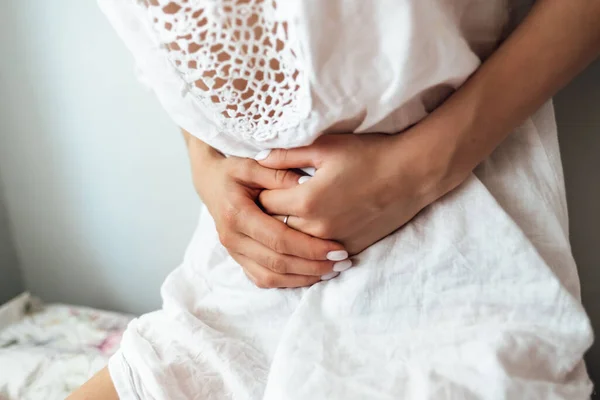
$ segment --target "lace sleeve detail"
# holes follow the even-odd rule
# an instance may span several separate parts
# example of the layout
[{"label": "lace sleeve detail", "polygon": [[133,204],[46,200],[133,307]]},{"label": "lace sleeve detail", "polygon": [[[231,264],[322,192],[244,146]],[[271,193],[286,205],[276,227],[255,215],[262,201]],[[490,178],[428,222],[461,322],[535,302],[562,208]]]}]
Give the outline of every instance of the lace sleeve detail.
[{"label": "lace sleeve detail", "polygon": [[272,0],[138,0],[161,46],[166,52],[169,61],[184,81],[184,94],[194,96],[213,117],[217,129],[261,141],[270,139],[282,132],[297,126],[309,111],[307,84],[303,84],[302,72],[288,34],[287,22],[277,19],[277,2]]}]

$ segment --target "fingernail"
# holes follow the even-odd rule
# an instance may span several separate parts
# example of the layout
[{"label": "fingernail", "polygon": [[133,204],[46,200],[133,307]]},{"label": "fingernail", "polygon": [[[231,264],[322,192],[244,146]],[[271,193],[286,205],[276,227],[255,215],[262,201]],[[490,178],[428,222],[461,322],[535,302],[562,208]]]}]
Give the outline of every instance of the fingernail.
[{"label": "fingernail", "polygon": [[338,262],[335,263],[333,267],[333,271],[337,272],[341,272],[345,271],[350,268],[353,264],[351,260],[350,259],[346,259],[346,260]]},{"label": "fingernail", "polygon": [[334,272],[321,276],[321,280],[324,281],[326,281],[334,278],[338,276],[339,274],[339,272]]},{"label": "fingernail", "polygon": [[260,161],[266,159],[269,155],[271,151],[270,149],[266,149],[268,150],[263,150],[258,153],[254,158],[256,161]]},{"label": "fingernail", "polygon": [[348,258],[348,252],[344,250],[340,250],[336,251],[332,251],[328,253],[327,252],[326,258],[331,261],[342,261]]},{"label": "fingernail", "polygon": [[299,178],[298,183],[301,184],[305,183],[306,182],[312,178],[309,176],[303,176]]},{"label": "fingernail", "polygon": [[312,176],[314,176],[316,172],[316,169],[313,167],[305,167],[303,168],[300,169],[309,175]]}]

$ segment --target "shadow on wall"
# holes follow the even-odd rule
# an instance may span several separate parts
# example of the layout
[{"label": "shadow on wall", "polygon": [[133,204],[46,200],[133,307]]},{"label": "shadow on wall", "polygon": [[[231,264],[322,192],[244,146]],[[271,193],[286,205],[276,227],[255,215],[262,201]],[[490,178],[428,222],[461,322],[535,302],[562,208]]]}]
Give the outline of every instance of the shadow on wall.
[{"label": "shadow on wall", "polygon": [[11,237],[9,227],[9,222],[4,204],[4,200],[1,182],[0,183],[0,305],[14,297],[24,290],[22,279],[16,254]]},{"label": "shadow on wall", "polygon": [[[600,64],[600,59],[557,96],[555,100],[556,112],[565,178],[570,221],[570,231],[572,248],[578,267],[582,288],[583,303],[590,316],[595,333],[600,333],[600,254],[598,250],[600,242]],[[595,383],[600,383],[600,345],[596,342],[586,357],[590,375]]]},{"label": "shadow on wall", "polygon": [[[0,305],[10,299],[24,290],[22,278],[14,245],[9,227],[9,222],[4,193],[4,186],[0,175]],[[5,119],[2,110],[6,108],[4,103],[9,101],[9,96],[6,95],[4,82],[7,80],[3,73],[2,60],[8,59],[5,53],[0,60],[0,93],[4,93],[0,97],[0,138],[4,135],[8,135],[9,133],[5,126]],[[4,44],[9,40],[8,35],[0,35],[0,49],[4,50]],[[9,29],[13,28],[12,23],[12,19],[9,17],[7,21],[3,21],[3,25]],[[0,6],[0,15],[6,15],[3,11]]]}]

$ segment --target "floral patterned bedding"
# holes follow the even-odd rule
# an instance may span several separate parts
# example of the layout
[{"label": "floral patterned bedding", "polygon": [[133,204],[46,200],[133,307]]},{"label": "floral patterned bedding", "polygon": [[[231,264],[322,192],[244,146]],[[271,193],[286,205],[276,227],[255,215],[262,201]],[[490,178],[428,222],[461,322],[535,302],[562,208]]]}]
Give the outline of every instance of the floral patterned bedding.
[{"label": "floral patterned bedding", "polygon": [[44,400],[63,399],[96,372],[106,365],[108,359],[116,350],[120,342],[121,335],[132,316],[81,307],[56,304],[44,305],[27,295],[26,299],[3,306],[4,317],[8,311],[11,315],[10,321],[0,318],[0,400]]}]

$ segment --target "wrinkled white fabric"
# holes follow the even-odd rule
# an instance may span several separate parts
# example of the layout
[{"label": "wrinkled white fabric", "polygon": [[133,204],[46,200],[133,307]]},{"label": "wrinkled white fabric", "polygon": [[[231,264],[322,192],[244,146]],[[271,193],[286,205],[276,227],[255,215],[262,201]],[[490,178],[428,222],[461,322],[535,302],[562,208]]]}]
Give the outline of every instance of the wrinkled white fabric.
[{"label": "wrinkled white fabric", "polygon": [[[122,399],[467,399],[585,399],[592,391],[582,358],[592,339],[591,327],[580,303],[578,278],[569,243],[565,195],[552,105],[548,103],[511,135],[458,189],[426,209],[406,226],[355,257],[355,266],[332,280],[298,290],[265,290],[256,288],[219,243],[212,217],[204,209],[182,264],[170,274],[162,288],[163,308],[134,320],[125,333],[120,351],[111,359],[109,370]],[[324,132],[376,132],[397,133],[424,117],[467,78],[496,45],[507,22],[508,4],[500,0],[291,1],[99,0],[104,11],[133,54],[140,72],[176,123],[226,154],[252,157],[262,149],[304,146]],[[271,28],[273,41],[285,40],[284,45],[262,43],[256,57],[243,44],[249,45],[255,22],[235,21],[241,11],[230,7],[250,7],[245,16]],[[242,68],[207,77],[201,66],[211,71],[219,68],[211,46],[223,46]],[[267,103],[258,78],[268,75],[280,101]],[[260,74],[260,58],[278,59],[278,64],[269,64]],[[202,40],[213,33],[209,47]],[[253,103],[239,108],[241,100]]]}]

